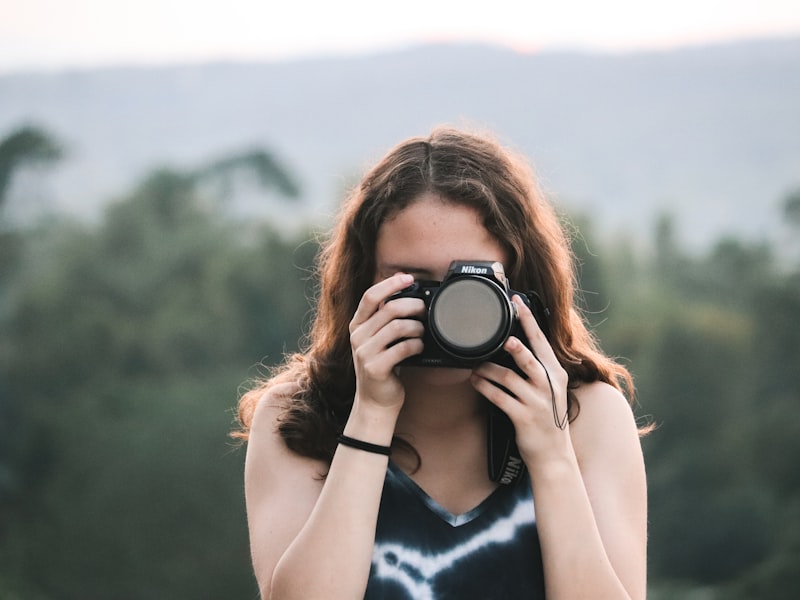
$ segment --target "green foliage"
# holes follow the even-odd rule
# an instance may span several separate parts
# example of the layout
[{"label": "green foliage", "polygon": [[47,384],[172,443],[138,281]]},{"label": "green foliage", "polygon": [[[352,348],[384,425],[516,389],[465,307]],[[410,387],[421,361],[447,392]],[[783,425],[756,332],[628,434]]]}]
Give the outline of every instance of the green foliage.
[{"label": "green foliage", "polygon": [[6,194],[14,172],[22,165],[31,164],[51,163],[59,159],[62,155],[63,151],[59,143],[41,128],[33,125],[24,125],[13,131],[0,141],[0,207],[2,207],[6,199]]},{"label": "green foliage", "polygon": [[658,428],[642,440],[648,467],[650,523],[649,568],[654,597],[743,598],[794,598],[800,594],[800,580],[796,577],[800,533],[798,472],[795,459],[800,453],[800,424],[791,416],[800,398],[800,264],[781,263],[769,245],[722,238],[705,256],[690,256],[680,247],[672,220],[665,215],[656,224],[651,251],[624,241],[602,248],[584,221],[574,249],[582,265],[581,277],[586,314],[610,353],[625,357],[636,378],[639,414],[649,415]]},{"label": "green foliage", "polygon": [[273,187],[287,198],[297,198],[300,193],[300,187],[284,166],[282,166],[272,154],[260,149],[255,149],[218,160],[199,172],[198,180],[223,177],[228,184],[231,177],[238,172],[254,174],[261,185],[265,187]]},{"label": "green foliage", "polygon": [[795,228],[800,228],[800,189],[794,190],[784,199],[783,210],[785,221],[791,226]]},{"label": "green foliage", "polygon": [[235,222],[225,217],[220,205],[202,194],[195,175],[162,170],[152,174],[131,193],[110,208],[101,224],[92,227],[57,221],[20,234],[23,244],[7,318],[0,320],[4,354],[1,396],[3,468],[0,472],[0,596],[34,598],[252,598],[257,594],[250,567],[243,499],[243,453],[229,438],[239,389],[261,361],[278,362],[286,351],[291,351],[311,307],[304,301],[314,284],[305,277],[317,251],[314,243],[284,238],[268,225]]}]

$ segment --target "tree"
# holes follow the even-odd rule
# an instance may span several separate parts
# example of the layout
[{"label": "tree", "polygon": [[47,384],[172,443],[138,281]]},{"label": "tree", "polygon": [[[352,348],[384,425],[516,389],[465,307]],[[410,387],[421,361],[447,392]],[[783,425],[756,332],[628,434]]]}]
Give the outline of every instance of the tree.
[{"label": "tree", "polygon": [[7,193],[15,171],[24,165],[50,164],[62,158],[63,151],[59,142],[43,129],[33,125],[24,125],[13,131],[0,142],[0,209],[4,205],[7,199]]},{"label": "tree", "polygon": [[[15,447],[18,441],[18,433],[15,429],[15,413],[7,385],[8,374],[6,370],[7,358],[13,351],[7,337],[2,334],[8,319],[10,290],[22,252],[22,241],[19,233],[5,227],[0,218],[0,369],[0,436],[0,536],[2,536],[9,519],[10,508],[19,499],[20,479],[19,469],[15,462]],[[62,157],[61,147],[54,137],[43,129],[32,125],[24,125],[14,130],[0,141],[0,217],[7,200],[9,187],[15,173],[23,166],[37,164],[51,164]],[[37,458],[33,456],[31,460],[36,463]],[[3,583],[0,579],[0,592]]]},{"label": "tree", "polygon": [[796,229],[800,229],[800,188],[798,188],[788,194],[784,200],[783,207],[783,215],[786,222],[792,227]]},{"label": "tree", "polygon": [[[7,527],[0,541],[0,585],[44,598],[171,597],[253,597],[241,488],[242,454],[233,452],[228,437],[238,388],[252,373],[251,366],[265,356],[280,361],[287,339],[297,338],[308,309],[295,300],[310,291],[302,275],[315,254],[315,246],[285,238],[268,225],[237,222],[226,217],[223,202],[210,198],[206,183],[227,172],[221,167],[214,176],[205,169],[183,173],[164,168],[151,174],[109,210],[97,227],[59,222],[44,224],[27,233],[26,272],[2,335],[10,341],[7,388],[16,410],[15,468],[18,493],[2,514]],[[242,169],[242,162],[225,160],[213,163]]]}]

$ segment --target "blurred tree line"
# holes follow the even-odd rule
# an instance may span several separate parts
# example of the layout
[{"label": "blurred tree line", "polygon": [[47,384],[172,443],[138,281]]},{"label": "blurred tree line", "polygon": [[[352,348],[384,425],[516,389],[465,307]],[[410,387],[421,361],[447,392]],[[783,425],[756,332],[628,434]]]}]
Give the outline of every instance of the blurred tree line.
[{"label": "blurred tree line", "polygon": [[[43,131],[28,126],[9,135],[0,147],[0,600],[253,598],[258,596],[250,566],[243,493],[243,450],[228,438],[240,385],[295,348],[310,313],[314,284],[308,274],[318,247],[313,234],[289,234],[268,223],[234,220],[226,209],[224,183],[245,169],[286,198],[286,211],[299,193],[296,183],[267,152],[253,151],[225,158],[189,172],[165,168],[152,173],[112,205],[97,224],[50,218],[28,226],[13,226],[1,212],[13,171],[26,163],[57,160],[60,146]],[[575,218],[575,251],[581,262],[581,300],[607,351],[624,359],[635,374],[638,392],[637,414],[656,423],[656,430],[644,439],[650,494],[650,597],[795,598],[800,594],[800,473],[793,463],[800,454],[800,425],[793,415],[800,393],[800,257],[773,243],[723,239],[702,254],[682,249],[674,221],[664,215],[648,239],[608,240],[593,232],[591,220]],[[800,193],[784,200],[784,223],[789,240],[800,234]]]}]

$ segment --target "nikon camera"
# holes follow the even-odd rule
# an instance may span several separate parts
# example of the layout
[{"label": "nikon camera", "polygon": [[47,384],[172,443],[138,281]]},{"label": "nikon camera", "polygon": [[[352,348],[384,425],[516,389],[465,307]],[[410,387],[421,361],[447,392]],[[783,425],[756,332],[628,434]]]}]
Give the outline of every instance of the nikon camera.
[{"label": "nikon camera", "polygon": [[425,302],[427,310],[423,320],[425,327],[423,352],[405,360],[402,364],[435,367],[472,368],[485,361],[494,362],[510,368],[516,368],[514,361],[502,348],[511,334],[530,346],[518,320],[515,308],[510,298],[519,295],[531,309],[540,326],[546,332],[546,311],[535,293],[523,293],[510,290],[502,264],[497,261],[453,261],[442,282],[421,280],[416,281],[409,287],[391,296],[389,300],[405,297],[420,298]]},{"label": "nikon camera", "polygon": [[[547,319],[548,312],[535,292],[521,293],[509,289],[502,264],[488,261],[453,261],[442,282],[432,281],[416,281],[409,287],[391,296],[389,300],[405,297],[421,298],[428,309],[423,320],[425,327],[423,352],[405,360],[402,364],[434,367],[473,368],[483,361],[490,361],[512,369],[524,376],[503,346],[510,335],[514,335],[530,348],[529,343],[520,325],[515,307],[511,301],[514,295],[520,296],[527,304],[545,334],[549,338]],[[487,401],[487,434],[488,474],[491,480],[506,485],[515,483],[524,471],[524,464],[516,444],[514,427],[507,415]]]}]

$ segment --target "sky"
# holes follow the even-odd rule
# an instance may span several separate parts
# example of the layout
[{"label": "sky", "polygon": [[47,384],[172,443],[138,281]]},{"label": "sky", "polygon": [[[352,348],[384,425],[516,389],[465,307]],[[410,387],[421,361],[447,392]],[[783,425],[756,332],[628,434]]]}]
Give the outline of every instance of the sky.
[{"label": "sky", "polygon": [[525,52],[558,49],[600,50],[613,52],[674,47],[760,37],[800,36],[800,0],[487,0],[479,3],[468,0],[403,0],[397,3],[374,0],[9,0],[0,0],[0,73],[105,66],[179,64],[224,60],[282,60],[335,55],[357,55],[396,49],[427,42],[484,42],[504,45]]}]

